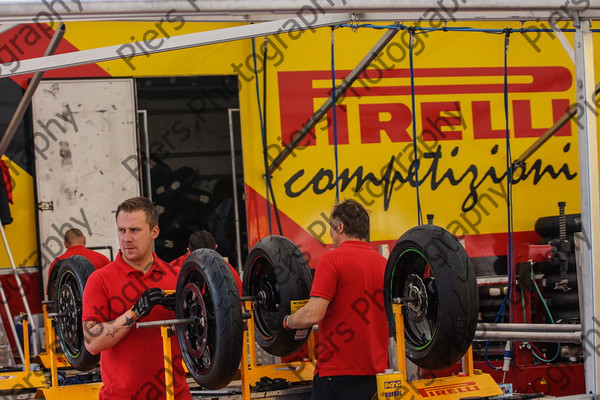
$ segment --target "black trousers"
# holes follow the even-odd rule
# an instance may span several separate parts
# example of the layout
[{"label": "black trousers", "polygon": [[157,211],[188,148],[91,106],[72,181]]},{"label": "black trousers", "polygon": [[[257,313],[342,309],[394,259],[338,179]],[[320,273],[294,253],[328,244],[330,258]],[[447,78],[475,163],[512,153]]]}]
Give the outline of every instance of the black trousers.
[{"label": "black trousers", "polygon": [[321,377],[318,374],[314,376],[311,400],[371,400],[373,396],[377,391],[376,376],[372,375],[364,376],[357,376],[349,375]]}]

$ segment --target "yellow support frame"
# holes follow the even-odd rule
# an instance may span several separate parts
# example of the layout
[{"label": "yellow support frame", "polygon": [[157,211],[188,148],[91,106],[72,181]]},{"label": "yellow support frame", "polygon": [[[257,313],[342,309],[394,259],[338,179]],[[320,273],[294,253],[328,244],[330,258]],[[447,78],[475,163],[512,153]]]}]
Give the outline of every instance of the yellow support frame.
[{"label": "yellow support frame", "polygon": [[47,385],[46,379],[42,370],[35,371],[31,371],[30,356],[29,335],[28,318],[27,314],[23,314],[22,317],[23,332],[24,352],[24,371],[18,371],[0,373],[0,391],[10,391],[24,389],[29,389],[43,387]]},{"label": "yellow support frame", "polygon": [[46,368],[50,368],[51,364],[50,352],[49,350],[52,346],[52,353],[54,353],[55,360],[58,368],[67,368],[71,366],[63,353],[58,353],[57,350],[58,349],[56,340],[52,341],[52,339],[48,333],[50,330],[49,324],[50,326],[52,322],[48,317],[48,313],[47,304],[43,304],[42,306],[44,322],[45,340],[45,351],[41,352],[36,356],[36,360]]},{"label": "yellow support frame", "polygon": [[250,384],[260,381],[260,377],[267,376],[272,379],[281,378],[285,379],[290,382],[295,382],[310,381],[313,379],[315,364],[314,337],[312,331],[308,339],[309,359],[303,361],[266,365],[261,366],[257,365],[255,334],[254,312],[254,304],[251,300],[244,303],[246,308],[250,313],[250,317],[247,321],[247,329],[243,333],[243,345],[241,366],[242,396],[242,400],[250,400]]},{"label": "yellow support frame", "polygon": [[[474,369],[472,348],[470,347],[463,359],[463,373],[457,376],[442,377],[431,379],[412,381],[407,380],[406,375],[407,367],[406,362],[404,328],[404,320],[401,304],[393,304],[393,311],[396,324],[396,334],[398,365],[398,369],[394,372],[377,375],[377,400],[397,400],[411,398],[415,400],[459,400],[463,398],[477,396],[486,397],[504,394],[489,374],[484,374]],[[403,397],[407,395],[411,397]]]},{"label": "yellow support frame", "polygon": [[[33,398],[44,398],[48,400],[61,400],[74,398],[78,400],[97,400],[99,396],[99,391],[103,384],[100,382],[74,385],[58,386],[58,359],[55,353],[56,346],[52,345],[46,348],[50,362],[51,380],[51,386],[48,386],[45,380],[43,387],[39,388]],[[56,341],[56,336],[54,328],[54,320],[50,318],[46,318],[45,324],[47,341],[52,340]],[[47,317],[47,313],[44,315]]]},{"label": "yellow support frame", "polygon": [[172,366],[173,368],[172,359],[172,350],[170,338],[173,334],[173,330],[172,326],[163,325],[161,328],[161,335],[163,342],[164,363],[165,375],[165,382],[166,400],[175,400],[174,389],[174,384]]}]

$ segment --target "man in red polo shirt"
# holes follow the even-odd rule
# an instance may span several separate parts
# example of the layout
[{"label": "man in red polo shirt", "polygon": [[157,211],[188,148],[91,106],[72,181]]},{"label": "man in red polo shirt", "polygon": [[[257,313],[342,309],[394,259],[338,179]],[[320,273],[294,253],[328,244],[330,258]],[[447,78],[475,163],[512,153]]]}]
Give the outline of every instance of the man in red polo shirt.
[{"label": "man in red polo shirt", "polygon": [[91,262],[97,270],[110,263],[110,260],[102,254],[93,250],[86,248],[86,238],[80,230],[76,228],[73,228],[66,231],[64,235],[64,243],[66,250],[63,254],[57,257],[50,265],[48,275],[49,279],[48,281],[47,294],[54,283],[58,271],[54,270],[58,261],[68,258],[74,255],[79,255],[83,256]]},{"label": "man in red polo shirt", "polygon": [[339,399],[370,400],[377,391],[375,374],[383,372],[388,366],[388,329],[383,300],[383,287],[386,259],[377,253],[367,241],[369,235],[370,217],[364,207],[354,200],[346,200],[333,208],[330,220],[330,232],[335,248],[322,256],[316,270],[308,303],[294,314],[286,316],[274,324],[285,329],[300,329],[319,324],[318,342],[315,347],[317,360],[313,384],[312,399]]},{"label": "man in red polo shirt", "polygon": [[64,235],[64,243],[66,250],[63,254],[57,257],[50,265],[50,272],[57,261],[62,260],[74,255],[80,255],[85,257],[93,264],[96,269],[99,269],[108,264],[110,261],[107,257],[100,253],[90,249],[86,248],[86,238],[80,230],[76,228],[73,228],[66,231]]},{"label": "man in red polo shirt", "polygon": [[[100,391],[99,400],[124,399],[166,399],[165,375],[162,340],[159,328],[136,329],[135,322],[141,319],[145,321],[163,320],[175,318],[174,312],[165,308],[166,303],[164,290],[175,290],[179,269],[159,259],[152,251],[153,240],[158,236],[158,213],[149,199],[138,197],[123,201],[116,210],[116,222],[121,250],[113,262],[91,274],[85,287],[83,299],[83,323],[86,347],[91,354],[101,354],[100,363],[103,386]],[[175,399],[180,400],[192,399],[190,393],[182,363],[182,358],[177,336],[173,334],[171,338],[172,356],[171,364],[173,371]]]},{"label": "man in red polo shirt", "polygon": [[[188,251],[187,253],[172,261],[171,264],[181,268],[190,253],[198,249],[205,248],[213,250],[217,250],[217,245],[213,236],[207,230],[202,230],[200,231],[196,231],[189,236],[188,243]],[[229,262],[228,264],[236,283],[240,297],[242,297],[243,285],[238,273]]]}]

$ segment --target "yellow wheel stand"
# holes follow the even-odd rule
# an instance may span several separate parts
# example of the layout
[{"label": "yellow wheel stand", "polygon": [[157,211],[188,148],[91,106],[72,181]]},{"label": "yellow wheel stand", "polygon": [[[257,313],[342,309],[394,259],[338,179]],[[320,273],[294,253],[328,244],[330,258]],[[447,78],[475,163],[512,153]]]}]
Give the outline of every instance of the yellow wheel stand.
[{"label": "yellow wheel stand", "polygon": [[403,399],[426,400],[457,400],[467,397],[486,397],[504,394],[489,374],[485,374],[473,369],[473,360],[472,347],[468,350],[464,357],[464,373],[457,376],[453,376],[413,381],[408,381],[406,377],[407,368],[406,363],[404,328],[404,322],[401,304],[394,304],[393,308],[396,325],[396,332],[398,367],[393,373],[377,374],[377,399],[382,400],[398,400]]},{"label": "yellow wheel stand", "polygon": [[[56,346],[51,345],[46,348],[50,362],[51,380],[51,386],[47,386],[47,384],[44,380],[44,385],[37,391],[34,398],[44,398],[50,400],[62,400],[66,399],[89,400],[97,400],[99,395],[99,391],[102,386],[102,382],[82,384],[72,385],[58,386],[58,376],[57,372],[58,366],[58,359],[55,353]],[[56,341],[56,337],[54,327],[55,320],[50,318],[47,313],[44,305],[45,314],[46,336],[46,343],[53,340]]]},{"label": "yellow wheel stand", "polygon": [[44,325],[44,329],[46,333],[45,338],[45,348],[46,350],[40,353],[36,356],[36,360],[46,368],[50,368],[51,363],[50,354],[50,349],[52,346],[52,351],[56,359],[57,367],[60,368],[69,368],[70,365],[63,353],[57,353],[57,342],[48,334],[50,330],[49,326],[52,322],[48,316],[48,310],[47,308],[48,302],[43,302],[42,309],[43,309]]},{"label": "yellow wheel stand", "polygon": [[253,382],[260,381],[260,377],[267,376],[272,379],[283,378],[290,382],[312,381],[314,373],[315,364],[314,343],[314,337],[312,331],[308,339],[309,360],[259,366],[257,365],[256,348],[254,325],[254,301],[245,301],[246,308],[250,313],[250,317],[247,321],[247,329],[243,333],[243,343],[241,367],[242,395],[242,400],[250,400],[250,387]]},{"label": "yellow wheel stand", "polygon": [[[250,390],[251,382],[259,381],[261,377],[267,376],[273,379],[278,378],[283,378],[290,382],[312,381],[314,372],[314,354],[313,333],[309,337],[309,360],[304,361],[258,366],[257,362],[253,315],[252,311],[248,320],[248,328],[243,333],[243,346],[240,373],[242,384],[242,400],[250,400]],[[191,320],[174,319],[170,320],[143,322],[137,323],[138,328],[160,327],[163,344],[165,378],[166,400],[174,400],[174,388],[172,368],[172,350],[170,337],[174,334],[174,325],[190,323]],[[246,306],[251,312],[254,307],[253,301],[247,301]],[[186,372],[188,368],[184,365]]]},{"label": "yellow wheel stand", "polygon": [[47,385],[43,371],[40,370],[36,371],[31,371],[30,358],[29,333],[28,322],[28,318],[27,314],[22,314],[23,333],[24,351],[24,370],[22,371],[8,372],[0,373],[0,391],[28,389],[43,387]]}]

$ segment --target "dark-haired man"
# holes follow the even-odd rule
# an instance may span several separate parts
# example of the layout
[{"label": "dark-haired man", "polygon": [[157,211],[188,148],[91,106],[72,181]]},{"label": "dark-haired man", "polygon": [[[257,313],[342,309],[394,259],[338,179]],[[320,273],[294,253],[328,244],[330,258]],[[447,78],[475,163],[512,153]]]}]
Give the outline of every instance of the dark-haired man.
[{"label": "dark-haired man", "polygon": [[[179,269],[159,259],[152,251],[152,243],[159,233],[157,211],[149,199],[137,197],[126,200],[117,207],[116,218],[120,251],[114,262],[95,272],[90,276],[85,287],[83,299],[83,321],[86,349],[93,354],[101,354],[101,372],[103,383],[98,399],[166,399],[165,375],[162,340],[159,328],[137,329],[134,323],[141,319],[148,321],[173,319],[175,315],[170,306],[168,310],[164,290],[175,290]],[[191,398],[184,371],[177,336],[172,336],[172,363],[175,399],[179,400]]]},{"label": "dark-haired man", "polygon": [[[189,236],[188,243],[188,251],[187,253],[172,261],[171,264],[178,267],[182,267],[186,259],[190,253],[198,249],[205,248],[213,250],[217,250],[217,245],[213,236],[207,230],[202,230],[200,231],[196,231]],[[242,283],[238,273],[229,262],[228,264],[236,283],[240,297],[242,296]]]},{"label": "dark-haired man", "polygon": [[315,348],[317,359],[311,399],[340,399],[370,400],[376,392],[376,374],[382,372],[387,368],[388,330],[383,301],[383,285],[386,260],[373,249],[366,241],[369,235],[370,217],[366,209],[356,201],[347,200],[333,207],[330,219],[330,233],[333,241],[334,249],[324,254],[318,262],[308,303],[294,314],[287,316],[275,323],[285,329],[300,329],[319,324],[318,342]]}]

